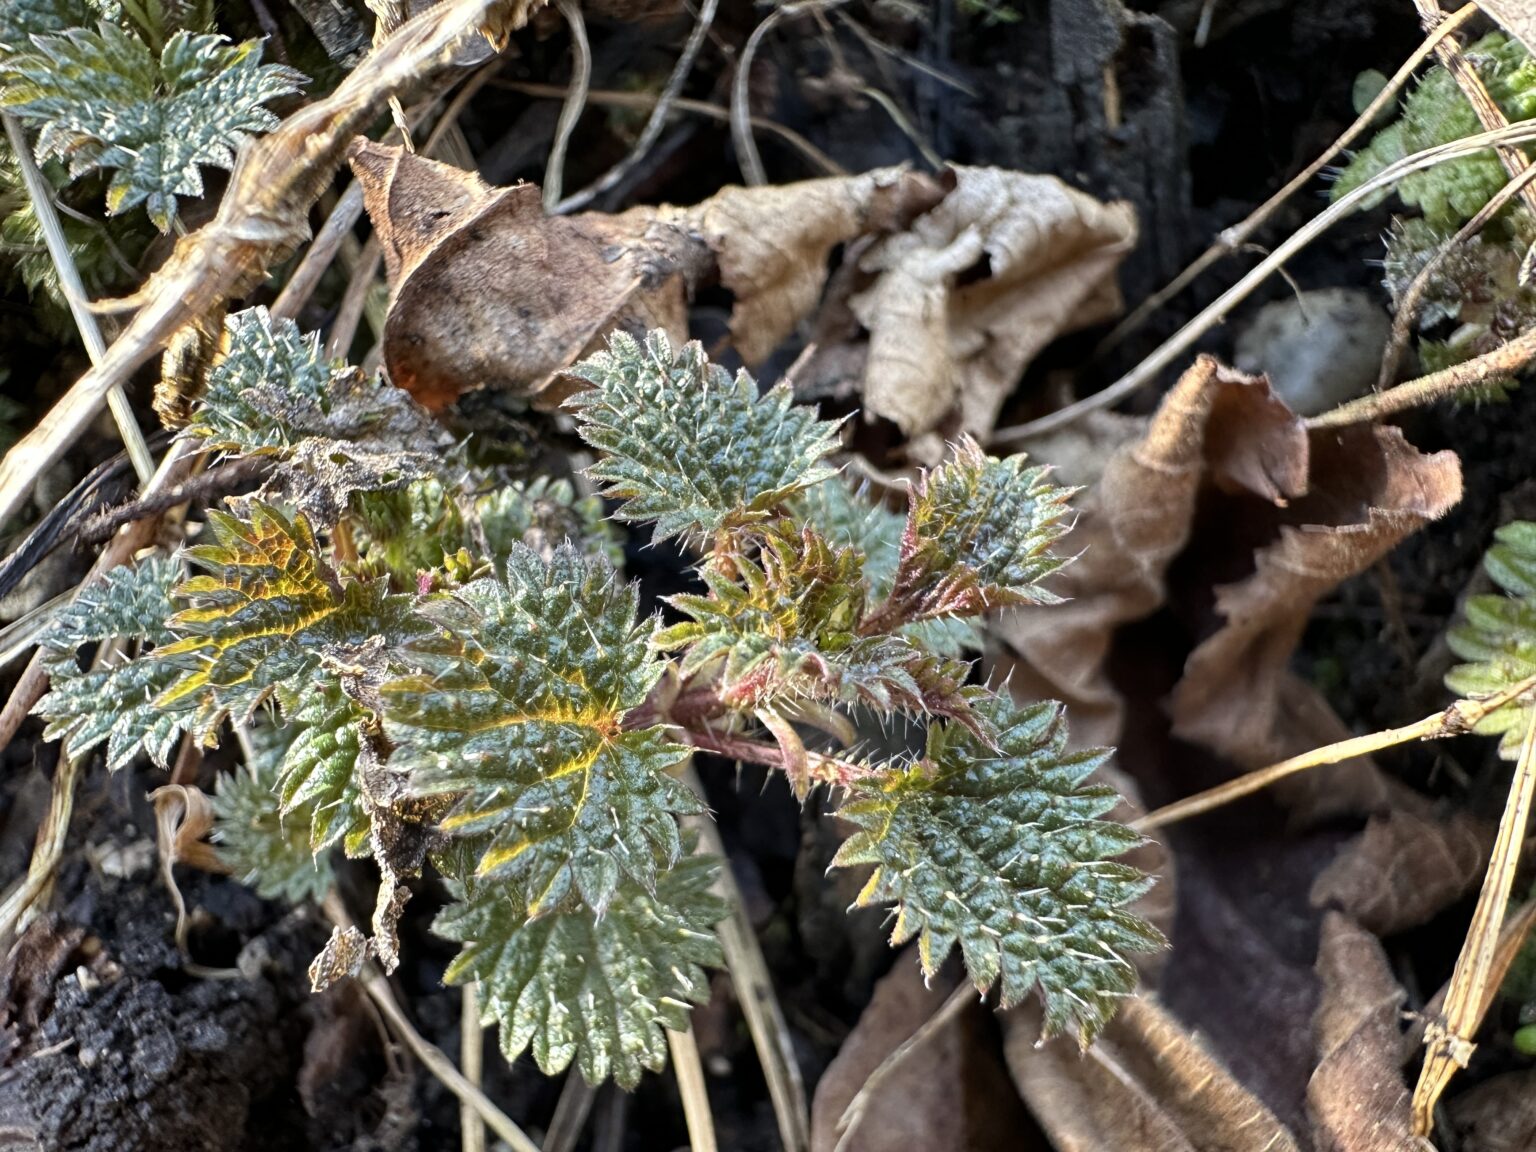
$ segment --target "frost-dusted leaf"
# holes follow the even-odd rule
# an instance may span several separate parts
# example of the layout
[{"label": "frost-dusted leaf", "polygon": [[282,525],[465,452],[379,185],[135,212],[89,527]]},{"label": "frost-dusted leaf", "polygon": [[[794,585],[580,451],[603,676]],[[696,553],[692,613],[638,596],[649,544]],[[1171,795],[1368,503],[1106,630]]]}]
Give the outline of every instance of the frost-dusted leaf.
[{"label": "frost-dusted leaf", "polygon": [[[229,316],[225,324],[225,353],[208,374],[207,388],[185,434],[203,440],[207,446],[248,455],[277,455],[287,461],[256,497],[269,502],[281,497],[321,525],[337,522],[355,493],[392,492],[444,470],[451,437],[403,391],[342,362],[323,358],[316,334],[303,335],[291,320],[272,318],[265,308],[256,307]],[[440,563],[441,549],[428,563]]]},{"label": "frost-dusted leaf", "polygon": [[365,715],[360,706],[343,694],[336,683],[326,683],[305,694],[285,719],[295,727],[274,784],[283,814],[304,813],[312,852],[319,853],[341,839],[349,855],[358,856],[365,850],[370,824],[362,799],[357,775]]},{"label": "frost-dusted leaf", "polygon": [[307,520],[301,514],[290,520],[270,506],[253,501],[250,521],[210,510],[208,527],[216,542],[187,549],[185,554],[208,574],[194,577],[179,587],[178,596],[191,604],[171,618],[171,628],[183,638],[159,651],[191,667],[155,701],[160,708],[198,707],[197,730],[205,736],[223,711],[239,717],[250,714],[264,699],[281,692],[298,699],[311,689],[325,649],[360,647],[376,635],[395,645],[421,634],[427,626],[412,615],[408,597],[389,593],[383,581],[348,580],[332,569],[323,555]]},{"label": "frost-dusted leaf", "polygon": [[220,778],[213,802],[216,820],[213,839],[232,872],[264,898],[298,902],[321,899],[334,879],[329,863],[311,850],[310,810],[282,805],[275,790],[293,739],[293,732],[266,726],[250,730],[254,754],[250,763]]},{"label": "frost-dusted leaf", "polygon": [[1051,545],[1067,531],[1068,500],[1073,492],[1047,483],[1045,469],[1026,467],[1023,455],[1000,459],[988,457],[968,435],[955,444],[954,457],[915,482],[890,599],[881,610],[909,620],[972,615],[1011,605],[1053,603],[1056,598],[1038,584],[1065,562],[1051,552]]},{"label": "frost-dusted leaf", "polygon": [[[1476,595],[1466,602],[1464,621],[1451,629],[1446,638],[1454,654],[1471,663],[1455,666],[1446,677],[1446,685],[1463,697],[1494,694],[1536,674],[1536,522],[1514,521],[1498,529],[1483,564],[1489,575],[1508,595]],[[1501,736],[1500,756],[1514,760],[1536,704],[1524,697],[1490,714],[1475,728],[1480,734]]]},{"label": "frost-dusted leaf", "polygon": [[[905,518],[850,487],[842,477],[833,477],[804,492],[796,499],[794,511],[834,545],[853,546],[865,555],[863,571],[871,604],[887,598],[895,582]],[[973,621],[955,617],[942,617],[905,625],[900,631],[938,655],[957,658],[982,647],[981,634]]]},{"label": "frost-dusted leaf", "polygon": [[603,454],[588,474],[606,485],[604,496],[627,501],[616,514],[627,520],[654,520],[658,537],[701,536],[762,519],[792,495],[834,474],[822,460],[837,448],[836,423],[819,420],[811,409],[794,406],[791,390],[780,385],[759,398],[756,384],[744,371],[733,378],[723,369],[709,363],[697,341],[675,353],[666,335],[658,329],[642,345],[624,333],[610,335],[608,349],[578,364],[570,372],[595,386],[567,401],[576,409],[582,438]]},{"label": "frost-dusted leaf", "polygon": [[[65,756],[77,757],[106,740],[108,768],[115,770],[128,764],[141,747],[160,766],[166,766],[176,739],[188,717],[155,707],[155,699],[185,668],[167,657],[162,646],[171,638],[165,624],[173,611],[171,593],[181,572],[174,558],[150,557],[133,568],[114,568],[103,580],[84,586],[73,602],[59,613],[42,642],[50,655],[48,666],[51,688],[34,710],[48,721],[44,738],[63,740]],[[95,671],[81,667],[76,658],[77,647],[119,639],[146,649],[136,657],[113,655]]]},{"label": "frost-dusted leaf", "polygon": [[623,560],[622,545],[604,511],[601,500],[593,496],[579,497],[569,479],[540,476],[530,483],[517,482],[500,487],[475,499],[473,512],[478,517],[491,558],[502,571],[506,557],[519,542],[546,556],[557,546],[570,540],[588,555],[605,557],[616,568]]},{"label": "frost-dusted leaf", "polygon": [[451,833],[488,835],[477,872],[496,875],[528,906],[540,912],[563,901],[574,887],[588,907],[602,911],[625,874],[645,887],[681,852],[675,814],[701,811],[699,800],[667,772],[686,753],[656,729],[623,732],[622,716],[642,702],[661,670],[636,623],[637,594],[603,562],[585,557],[572,546],[559,547],[547,563],[526,545],[516,544],[506,560],[506,580],[480,579],[441,595],[422,609],[439,626],[438,634],[399,653],[399,661],[414,671],[382,686],[386,735],[395,746],[389,768],[406,774],[414,792],[455,796],[456,804],[442,826]]},{"label": "frost-dusted leaf", "polygon": [[1021,709],[998,697],[979,705],[998,734],[996,751],[956,724],[930,726],[925,756],[913,765],[859,781],[838,814],[860,827],[834,859],[836,865],[872,864],[876,867],[858,902],[896,904],[893,944],[918,936],[922,967],[933,973],[958,941],[973,983],[985,990],[1001,977],[1003,1006],[1017,1003],[1038,985],[1043,999],[1045,1036],[1073,1032],[1087,1044],[1135,985],[1135,971],[1126,954],[1156,950],[1165,944],[1158,930],[1124,909],[1151,884],[1141,873],[1112,859],[1142,842],[1136,832],[1102,818],[1119,800],[1111,788],[1083,783],[1105,756],[1100,752],[1066,752],[1066,726],[1059,704],[1045,703]]},{"label": "frost-dusted leaf", "polygon": [[6,0],[0,7],[0,58],[30,49],[32,36],[59,33],[75,28],[94,26],[99,19],[117,15],[117,5],[95,0]]},{"label": "frost-dusted leaf", "polygon": [[105,21],[94,29],[80,28],[34,39],[30,47],[7,59],[0,75],[0,102],[40,129],[36,150],[39,162],[57,158],[67,162],[73,179],[102,168],[115,172],[107,193],[108,212],[117,214],[143,203],[156,227],[168,232],[177,214],[177,195],[202,196],[202,166],[232,167],[238,146],[250,135],[271,130],[279,120],[264,104],[299,91],[305,77],[282,65],[262,65],[260,41],[231,45],[221,36],[175,32],[156,56],[141,37]]},{"label": "frost-dusted leaf", "polygon": [[719,664],[721,699],[737,708],[755,708],[797,698],[907,712],[967,716],[970,710],[961,692],[968,670],[964,662],[937,658],[901,635],[859,633],[866,605],[862,555],[851,547],[835,547],[808,525],[798,531],[782,526],[765,535],[758,558],[734,557],[729,576],[713,564],[702,570],[709,595],[681,594],[667,601],[691,619],[656,632],[651,643],[661,651],[684,649],[680,668],[686,675]]},{"label": "frost-dusted leaf", "polygon": [[611,1075],[622,1088],[634,1088],[645,1069],[661,1070],[668,1054],[664,1028],[680,1031],[687,1028],[690,1005],[708,1000],[707,966],[719,966],[723,960],[712,927],[728,913],[728,904],[710,891],[721,865],[714,858],[689,856],[658,876],[652,893],[631,880],[624,880],[605,914],[571,904],[532,918],[516,887],[494,878],[473,883],[468,894],[440,914],[433,926],[436,933],[466,945],[446,972],[449,983],[481,981],[485,1020],[500,1023],[502,1050],[510,1062],[531,1046],[536,1063],[546,1074],[557,1074],[574,1061],[589,1084],[598,1084]]}]

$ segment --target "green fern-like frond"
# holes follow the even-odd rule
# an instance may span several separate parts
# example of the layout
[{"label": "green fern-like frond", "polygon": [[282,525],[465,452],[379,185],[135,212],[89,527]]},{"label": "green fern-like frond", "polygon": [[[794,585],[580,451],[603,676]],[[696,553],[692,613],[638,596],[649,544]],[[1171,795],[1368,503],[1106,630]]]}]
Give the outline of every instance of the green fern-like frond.
[{"label": "green fern-like frond", "polygon": [[249,730],[253,756],[243,768],[221,777],[213,800],[216,822],[212,838],[232,872],[264,898],[298,902],[321,899],[334,881],[330,864],[311,850],[310,810],[281,805],[275,790],[293,742],[293,731],[266,725]]},{"label": "green fern-like frond", "polygon": [[679,669],[687,675],[718,664],[721,699],[734,708],[755,709],[797,699],[871,707],[879,711],[966,716],[970,709],[961,691],[969,669],[964,662],[938,658],[902,635],[859,633],[866,611],[862,553],[851,547],[836,548],[809,525],[797,531],[786,527],[765,535],[758,558],[735,557],[729,573],[709,564],[702,571],[709,595],[681,594],[667,601],[691,619],[656,632],[651,643],[660,651],[684,650]]},{"label": "green fern-like frond", "polygon": [[481,875],[495,874],[516,888],[523,907],[539,911],[553,907],[574,891],[594,911],[606,909],[623,875],[648,888],[681,851],[675,814],[701,811],[699,800],[666,772],[686,754],[657,728],[623,731],[623,716],[643,702],[661,671],[636,620],[637,594],[605,565],[565,545],[547,563],[526,545],[516,544],[506,560],[506,580],[482,579],[441,595],[422,608],[440,630],[401,653],[400,661],[415,670],[382,686],[386,735],[396,747],[389,766],[408,775],[414,790],[456,798],[444,830],[461,835],[486,834],[489,839],[476,868]]},{"label": "green fern-like frond", "polygon": [[60,33],[76,28],[94,26],[100,18],[115,19],[121,14],[116,5],[95,0],[8,0],[0,6],[0,67],[5,57],[29,50],[32,46],[31,37]]},{"label": "green fern-like frond", "polygon": [[240,143],[251,135],[271,130],[278,122],[266,103],[298,92],[305,77],[284,65],[262,65],[260,41],[231,45],[221,36],[175,32],[156,55],[139,35],[104,21],[94,29],[77,28],[58,34],[37,37],[0,66],[0,102],[40,129],[36,150],[39,162],[56,157],[68,163],[72,179],[100,169],[114,172],[107,194],[108,213],[122,213],[142,203],[159,229],[169,231],[177,213],[177,196],[202,196],[202,166],[232,167]]},{"label": "green fern-like frond", "polygon": [[206,738],[224,713],[245,717],[270,697],[297,699],[309,690],[326,653],[359,650],[377,637],[393,645],[425,632],[426,625],[412,614],[409,598],[389,592],[384,582],[346,579],[327,562],[307,520],[301,515],[290,519],[271,506],[254,502],[249,520],[210,510],[207,524],[216,542],[186,549],[187,558],[207,572],[180,585],[177,596],[190,603],[169,620],[180,639],[159,651],[191,667],[156,700],[157,706],[168,710],[196,708],[198,731]]},{"label": "green fern-like frond", "polygon": [[970,437],[961,437],[951,459],[915,482],[889,599],[880,613],[911,620],[977,615],[993,609],[1024,604],[1050,604],[1058,599],[1039,583],[1065,563],[1051,548],[1069,527],[1065,520],[1072,491],[1049,484],[1045,469],[1026,467],[1023,455],[1002,459],[988,457]]},{"label": "green fern-like frond", "polygon": [[665,1029],[686,1030],[690,1005],[708,1000],[708,980],[703,968],[723,963],[713,926],[728,913],[728,904],[710,891],[718,873],[719,861],[691,855],[657,877],[652,891],[626,879],[603,916],[576,904],[533,917],[514,889],[493,880],[476,883],[434,922],[434,932],[466,945],[446,972],[450,983],[481,982],[486,1023],[499,1022],[502,1051],[511,1062],[529,1047],[542,1071],[555,1075],[574,1062],[585,1079],[595,1086],[611,1075],[621,1087],[634,1088],[645,1069],[659,1070],[666,1062]]},{"label": "green fern-like frond", "polygon": [[[805,491],[796,500],[792,511],[833,543],[855,548],[864,555],[863,572],[870,604],[886,599],[894,586],[906,518],[852,489],[842,477],[833,477]],[[905,625],[901,632],[939,656],[958,658],[982,648],[982,637],[974,621],[959,617],[941,617]]]},{"label": "green fern-like frond", "polygon": [[757,386],[744,371],[735,377],[708,362],[698,342],[675,353],[665,334],[656,330],[641,344],[623,333],[612,335],[608,349],[578,364],[571,372],[594,386],[568,401],[576,409],[582,437],[603,454],[588,474],[607,485],[603,495],[626,501],[617,514],[624,520],[655,521],[657,536],[703,538],[724,529],[763,520],[794,494],[833,475],[823,461],[837,446],[836,423],[818,420],[810,409],[794,406],[791,390],[780,385],[759,398]]},{"label": "green fern-like frond", "polygon": [[[184,669],[164,654],[171,637],[164,624],[172,612],[171,593],[180,574],[180,564],[166,557],[151,557],[130,568],[115,568],[102,580],[83,587],[72,604],[60,612],[43,639],[51,686],[34,710],[46,720],[45,739],[62,739],[65,756],[77,757],[106,740],[108,769],[116,770],[128,764],[141,748],[159,765],[166,766],[184,719],[155,706],[154,700]],[[135,657],[113,654],[94,672],[77,663],[76,652],[82,645],[119,641],[144,649]]]},{"label": "green fern-like frond", "polygon": [[[1462,696],[1480,696],[1498,692],[1536,674],[1536,522],[1514,521],[1499,528],[1483,563],[1489,575],[1507,594],[1474,595],[1465,604],[1465,620],[1449,631],[1447,641],[1455,654],[1470,663],[1457,666],[1445,677],[1448,688]],[[1500,755],[1514,760],[1536,704],[1526,698],[1490,713],[1477,727],[1478,733],[1501,736]]]},{"label": "green fern-like frond", "polygon": [[[1403,103],[1399,119],[1378,133],[1341,173],[1332,193],[1336,199],[1355,189],[1393,162],[1416,152],[1480,133],[1483,129],[1474,109],[1443,65],[1432,68]],[[1403,203],[1419,208],[1430,225],[1447,235],[1472,216],[1507,182],[1508,176],[1493,150],[1443,163],[1405,178],[1396,186]],[[1520,42],[1495,31],[1466,47],[1464,54],[1493,100],[1511,122],[1536,117],[1536,67]]]},{"label": "green fern-like frond", "polygon": [[1050,702],[1021,709],[996,697],[981,706],[997,735],[997,749],[989,748],[961,726],[933,725],[924,757],[909,767],[861,780],[838,814],[860,828],[840,849],[835,865],[872,864],[876,867],[858,902],[896,904],[893,944],[918,936],[922,967],[932,974],[958,941],[971,979],[983,991],[1001,978],[1001,1003],[1015,1004],[1038,986],[1043,1000],[1046,1036],[1072,1032],[1088,1043],[1134,986],[1136,974],[1127,954],[1158,949],[1165,944],[1157,930],[1124,909],[1150,886],[1146,876],[1112,859],[1142,842],[1129,828],[1102,818],[1118,800],[1112,789],[1084,782],[1105,756],[1099,752],[1066,752],[1066,725],[1060,706]]}]

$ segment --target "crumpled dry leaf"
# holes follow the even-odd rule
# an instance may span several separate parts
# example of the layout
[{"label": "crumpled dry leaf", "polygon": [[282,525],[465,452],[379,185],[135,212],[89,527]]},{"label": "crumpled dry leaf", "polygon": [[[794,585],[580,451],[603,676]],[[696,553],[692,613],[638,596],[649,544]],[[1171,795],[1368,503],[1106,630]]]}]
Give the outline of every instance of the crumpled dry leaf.
[{"label": "crumpled dry leaf", "polygon": [[1377,938],[1341,913],[1329,912],[1324,919],[1316,967],[1323,991],[1313,1022],[1319,1057],[1307,1094],[1315,1147],[1321,1152],[1400,1152],[1413,1146],[1409,1093],[1401,1071],[1405,1051],[1400,1012],[1406,997],[1391,972],[1384,952]]},{"label": "crumpled dry leaf", "polygon": [[1113,272],[1136,240],[1135,211],[1127,203],[1104,204],[1053,177],[986,168],[955,166],[956,189],[904,231],[879,239],[858,260],[859,269],[876,275],[873,284],[850,299],[853,311],[870,336],[863,392],[866,412],[893,420],[909,438],[934,430],[957,408],[960,429],[982,438],[992,431],[1001,405],[1035,355],[1057,335],[1110,318],[1122,307]]},{"label": "crumpled dry leaf", "polygon": [[[1422,455],[1392,426],[1355,426],[1317,430],[1309,436],[1306,494],[1285,508],[1278,538],[1256,552],[1254,570],[1246,579],[1216,588],[1216,609],[1226,622],[1191,654],[1171,702],[1175,735],[1203,745],[1246,769],[1264,766],[1337,738],[1341,726],[1318,694],[1289,671],[1289,662],[1315,603],[1339,583],[1367,569],[1409,535],[1454,507],[1461,497],[1461,466],[1452,451]],[[1362,793],[1384,801],[1378,784],[1345,786],[1349,775],[1370,770],[1354,763],[1298,777],[1289,795],[1310,801],[1309,817],[1357,809]],[[1319,723],[1334,730],[1319,733]]]},{"label": "crumpled dry leaf", "polygon": [[1105,205],[1051,178],[987,168],[956,168],[937,178],[899,168],[777,186],[727,188],[695,206],[635,207],[619,215],[545,216],[537,187],[491,188],[474,175],[398,150],[359,140],[349,154],[384,251],[393,296],[382,347],[390,377],[429,408],[441,408],[470,388],[506,389],[558,403],[564,389],[544,394],[560,373],[610,331],[662,328],[679,341],[687,335],[687,303],[698,285],[715,281],[735,297],[729,325],[737,350],[750,367],[762,362],[823,302],[832,252],[846,249],[834,310],[849,317],[859,354],[832,345],[818,357],[861,372],[867,409],[916,435],[948,424],[985,434],[1028,361],[1054,336],[1111,315],[1120,306],[1113,271],[1135,240],[1134,214],[1126,204]]},{"label": "crumpled dry leaf", "polygon": [[1372,932],[1384,936],[1423,924],[1481,883],[1492,840],[1491,831],[1462,811],[1437,819],[1426,802],[1400,788],[1391,789],[1393,807],[1385,813],[1370,818],[1363,833],[1347,844],[1317,879],[1310,894],[1314,904],[1339,908]]},{"label": "crumpled dry leaf", "polygon": [[176,909],[175,939],[179,948],[186,951],[187,911],[184,899],[174,877],[174,865],[181,862],[210,872],[228,872],[227,867],[207,838],[214,825],[213,801],[197,787],[171,784],[159,787],[149,794],[155,813],[157,848],[162,879],[171,895]]},{"label": "crumpled dry leaf", "polygon": [[907,1146],[930,1152],[1017,1152],[1023,1108],[993,1047],[986,1043],[985,1009],[979,999],[933,1033],[869,1093],[845,1143],[839,1124],[853,1099],[884,1060],[919,1029],[944,1002],[959,980],[940,976],[927,986],[911,956],[904,956],[876,986],[873,997],[817,1086],[812,1109],[812,1152],[881,1152]]},{"label": "crumpled dry leaf", "polygon": [[1536,1146],[1536,1070],[1526,1069],[1497,1076],[1451,1099],[1447,1104],[1451,1127],[1458,1135],[1457,1147],[1463,1152],[1527,1152]]},{"label": "crumpled dry leaf", "polygon": [[1116,627],[1149,615],[1166,601],[1166,567],[1188,542],[1200,488],[1208,479],[1221,486],[1279,500],[1299,494],[1305,485],[1306,442],[1303,427],[1261,379],[1245,376],[1202,356],[1179,380],[1149,421],[1104,414],[1036,445],[1035,458],[1052,466],[1058,482],[1085,488],[1074,500],[1077,516],[1073,531],[1059,546],[1077,557],[1052,579],[1052,589],[1066,601],[1045,611],[1010,613],[996,622],[993,630],[1023,658],[1009,670],[1016,695],[1064,700],[1070,710],[1073,738],[1087,744],[1120,744],[1123,704],[1103,667]]},{"label": "crumpled dry leaf", "polygon": [[353,925],[334,927],[331,935],[324,947],[311,963],[308,970],[312,991],[319,994],[344,977],[357,977],[369,955],[368,939]]},{"label": "crumpled dry leaf", "polygon": [[1145,994],[1129,998],[1094,1045],[1081,1054],[1074,1043],[1058,1039],[1038,1047],[1039,1009],[1031,1003],[1004,1014],[1005,1051],[1015,1083],[1058,1152],[1203,1152],[1295,1152],[1300,1148],[1290,1131],[1188,1031],[1151,997]]}]

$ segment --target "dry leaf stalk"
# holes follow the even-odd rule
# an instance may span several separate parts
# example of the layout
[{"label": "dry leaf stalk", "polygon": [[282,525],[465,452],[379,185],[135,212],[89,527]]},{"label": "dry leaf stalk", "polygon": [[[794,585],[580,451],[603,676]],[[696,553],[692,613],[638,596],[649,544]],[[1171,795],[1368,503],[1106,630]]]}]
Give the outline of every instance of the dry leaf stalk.
[{"label": "dry leaf stalk", "polygon": [[1434,1128],[1434,1110],[1443,1091],[1458,1070],[1466,1067],[1475,1046],[1473,1039],[1484,1013],[1502,925],[1519,862],[1536,786],[1536,715],[1532,717],[1525,734],[1485,881],[1447,993],[1443,1015],[1429,1024],[1425,1033],[1426,1057],[1412,1098],[1414,1134],[1427,1137]]}]

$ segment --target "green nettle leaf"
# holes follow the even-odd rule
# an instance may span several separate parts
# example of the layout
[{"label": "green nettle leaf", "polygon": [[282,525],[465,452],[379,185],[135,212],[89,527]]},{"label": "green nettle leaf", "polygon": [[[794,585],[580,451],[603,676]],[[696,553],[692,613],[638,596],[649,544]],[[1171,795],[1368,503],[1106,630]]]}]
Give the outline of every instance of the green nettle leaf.
[{"label": "green nettle leaf", "polygon": [[605,515],[601,500],[594,496],[579,497],[569,479],[540,476],[531,482],[507,484],[475,499],[474,514],[478,518],[491,559],[504,572],[505,559],[517,543],[523,543],[544,555],[566,541],[576,544],[585,553],[606,558],[615,568],[623,562],[623,547],[614,528]]},{"label": "green nettle leaf", "polygon": [[0,67],[4,67],[4,57],[31,49],[31,36],[64,32],[70,29],[91,26],[102,18],[115,19],[119,13],[116,5],[90,0],[6,0],[0,7]]},{"label": "green nettle leaf", "polygon": [[143,203],[156,227],[168,232],[177,214],[177,196],[202,196],[202,166],[231,167],[240,144],[251,135],[271,130],[279,120],[264,104],[299,91],[305,77],[284,65],[262,65],[260,41],[231,45],[221,36],[175,32],[156,55],[139,35],[106,21],[94,29],[79,28],[33,39],[30,46],[5,60],[0,72],[0,103],[41,128],[35,151],[40,162],[56,157],[68,163],[72,179],[100,169],[115,171],[107,195],[108,212],[117,214]]},{"label": "green nettle leaf", "polygon": [[356,776],[366,714],[358,704],[344,695],[336,683],[326,683],[305,694],[285,717],[291,727],[291,735],[274,781],[282,815],[303,814],[311,851],[317,854],[341,840],[349,857],[365,852],[370,824]]},{"label": "green nettle leaf", "polygon": [[[906,518],[853,490],[841,476],[826,480],[798,496],[792,511],[833,543],[852,547],[863,553],[867,598],[871,604],[887,599],[894,585]],[[905,625],[900,631],[938,655],[955,658],[982,648],[982,637],[974,621],[958,617],[942,617]]]},{"label": "green nettle leaf", "polygon": [[645,1069],[658,1070],[666,1064],[667,1046],[663,1029],[686,1030],[690,1004],[706,1002],[710,993],[704,966],[719,966],[723,960],[712,927],[728,913],[728,903],[710,891],[721,865],[713,858],[689,856],[657,876],[653,891],[625,879],[605,914],[571,905],[532,918],[514,889],[495,881],[477,883],[434,921],[434,932],[466,945],[446,972],[449,983],[481,981],[486,1022],[499,1022],[502,1050],[510,1062],[530,1047],[541,1070],[554,1075],[574,1062],[588,1082],[595,1085],[612,1075],[621,1087],[634,1088]]},{"label": "green nettle leaf", "polygon": [[686,675],[719,664],[721,700],[734,708],[755,709],[782,700],[800,698],[893,711],[963,716],[971,710],[961,691],[969,668],[964,662],[936,657],[900,634],[860,635],[866,600],[862,554],[850,547],[836,548],[809,525],[798,531],[784,527],[765,535],[758,558],[733,557],[730,574],[711,564],[702,569],[709,595],[682,594],[667,601],[691,619],[656,632],[651,644],[661,651],[685,649],[679,668]]},{"label": "green nettle leaf", "polygon": [[[102,580],[83,587],[72,604],[59,614],[44,638],[51,688],[34,710],[48,721],[44,739],[62,739],[66,756],[77,757],[106,740],[108,769],[115,770],[127,765],[142,747],[158,765],[165,766],[186,718],[156,707],[155,699],[185,668],[167,657],[164,646],[172,638],[164,624],[172,612],[171,593],[180,574],[180,564],[167,557],[151,557],[132,568],[115,568]],[[146,649],[136,658],[114,656],[96,672],[81,667],[75,656],[79,646],[118,640],[136,643]]]},{"label": "green nettle leaf", "polygon": [[818,420],[811,409],[795,406],[790,388],[780,385],[759,398],[756,383],[743,371],[735,377],[709,362],[696,341],[675,354],[664,332],[650,333],[644,345],[619,332],[610,337],[608,350],[592,356],[570,371],[595,386],[567,401],[576,410],[582,437],[603,454],[588,474],[607,485],[603,495],[627,501],[616,514],[624,520],[654,520],[658,537],[699,537],[766,519],[793,495],[833,475],[823,459],[837,448],[836,423]]},{"label": "green nettle leaf", "polygon": [[208,513],[208,527],[216,542],[187,549],[186,556],[209,573],[189,579],[177,591],[190,605],[170,618],[171,629],[183,638],[158,651],[186,662],[191,667],[155,701],[160,708],[197,708],[197,729],[206,739],[225,711],[243,718],[273,695],[296,700],[330,677],[318,677],[323,656],[363,650],[368,645],[404,643],[428,628],[412,614],[410,598],[389,592],[384,580],[343,579],[325,560],[308,522],[301,514],[290,520],[272,507],[254,501],[248,522],[215,510]]},{"label": "green nettle leaf", "polygon": [[958,941],[973,982],[984,991],[1001,977],[1003,1006],[1017,1003],[1038,986],[1043,1000],[1045,1036],[1074,1031],[1086,1045],[1135,986],[1135,971],[1126,954],[1160,949],[1166,943],[1155,928],[1123,909],[1151,885],[1139,871],[1112,859],[1141,843],[1141,837],[1122,824],[1101,819],[1118,801],[1112,789],[1083,782],[1104,758],[1104,752],[1066,752],[1066,725],[1060,704],[1047,703],[1021,708],[997,697],[979,706],[997,733],[997,749],[989,748],[962,726],[930,726],[925,756],[909,767],[859,780],[838,814],[860,828],[840,849],[834,865],[875,864],[859,903],[894,902],[893,945],[918,936],[922,967],[931,975]]},{"label": "green nettle leaf", "polygon": [[675,815],[703,810],[694,794],[667,773],[687,752],[667,740],[661,728],[623,731],[623,715],[641,704],[661,672],[636,621],[637,593],[603,563],[562,545],[547,563],[526,545],[516,544],[506,560],[506,580],[480,579],[426,601],[420,610],[440,627],[438,635],[415,643],[397,657],[414,671],[382,685],[386,737],[396,746],[388,766],[407,775],[415,792],[452,795],[456,804],[442,826],[451,833],[489,836],[477,871],[503,878],[525,908],[541,913],[564,900],[574,889],[589,908],[602,913],[625,875],[647,889],[681,851]]},{"label": "green nettle leaf", "polygon": [[216,820],[212,838],[232,872],[264,898],[296,903],[322,898],[334,880],[330,864],[311,850],[310,812],[305,808],[281,807],[274,791],[294,740],[294,731],[266,725],[248,730],[253,756],[244,767],[220,778],[213,802]]},{"label": "green nettle leaf", "polygon": [[1045,469],[1026,467],[1023,455],[1000,460],[986,455],[971,437],[963,436],[956,445],[953,459],[921,477],[913,486],[910,507],[890,596],[879,615],[911,620],[975,615],[1006,606],[1056,603],[1058,598],[1038,584],[1066,562],[1051,552],[1052,545],[1070,528],[1064,523],[1072,490],[1048,484]]},{"label": "green nettle leaf", "polygon": [[[1516,520],[1496,530],[1496,542],[1483,559],[1485,570],[1508,595],[1489,594],[1471,597],[1465,605],[1465,621],[1450,630],[1446,638],[1454,654],[1470,662],[1453,668],[1444,680],[1450,689],[1463,697],[1493,694],[1511,687],[1536,674],[1536,523]],[[1525,697],[1491,713],[1475,729],[1484,735],[1501,735],[1500,756],[1515,760],[1536,703]]]}]

